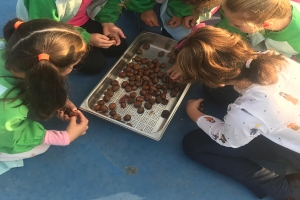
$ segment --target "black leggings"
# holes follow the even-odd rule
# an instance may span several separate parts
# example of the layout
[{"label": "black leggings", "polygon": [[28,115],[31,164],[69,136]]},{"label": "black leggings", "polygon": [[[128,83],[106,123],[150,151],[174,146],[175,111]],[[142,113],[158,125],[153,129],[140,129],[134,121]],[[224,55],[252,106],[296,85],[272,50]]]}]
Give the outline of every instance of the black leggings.
[{"label": "black leggings", "polygon": [[[86,56],[83,61],[79,63],[76,67],[79,68],[82,72],[91,74],[98,73],[106,66],[106,61],[105,57],[112,56],[120,56],[126,50],[127,46],[126,40],[120,37],[121,41],[120,45],[116,46],[112,46],[108,48],[107,49],[93,46],[90,46],[90,48]],[[88,33],[98,33],[103,34],[103,30],[102,25],[98,22],[89,19],[85,24],[80,27],[84,28]]]},{"label": "black leggings", "polygon": [[250,159],[257,159],[272,162],[278,162],[291,165],[300,170],[300,154],[290,150],[275,143],[261,135],[252,140],[250,143],[238,148],[233,148],[221,146],[200,129],[198,129],[187,134],[184,138],[182,143],[185,154],[189,157],[202,165],[228,176],[238,181],[250,189],[259,199],[269,195],[277,199],[285,199],[291,195],[288,183],[285,177],[276,174],[254,162]]},{"label": "black leggings", "polygon": [[232,103],[239,97],[239,93],[232,87],[234,86],[228,86],[216,88],[209,88],[208,86],[204,85],[203,87],[205,95],[213,102],[223,107],[226,107],[226,109],[228,105]]}]

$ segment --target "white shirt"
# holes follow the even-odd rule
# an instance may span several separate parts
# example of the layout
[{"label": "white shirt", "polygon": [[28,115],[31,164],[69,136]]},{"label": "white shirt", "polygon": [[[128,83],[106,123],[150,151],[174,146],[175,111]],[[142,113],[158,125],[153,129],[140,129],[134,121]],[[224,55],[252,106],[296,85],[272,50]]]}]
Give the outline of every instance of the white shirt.
[{"label": "white shirt", "polygon": [[242,91],[238,91],[242,96],[237,99],[234,103],[229,105],[223,121],[212,116],[207,115],[200,117],[197,121],[198,126],[217,142],[224,146],[236,148],[243,146],[259,135],[262,135],[278,144],[294,151],[300,153],[300,64],[292,60],[287,58],[288,63],[278,74],[278,81],[276,84],[265,86],[255,85],[255,84]]}]

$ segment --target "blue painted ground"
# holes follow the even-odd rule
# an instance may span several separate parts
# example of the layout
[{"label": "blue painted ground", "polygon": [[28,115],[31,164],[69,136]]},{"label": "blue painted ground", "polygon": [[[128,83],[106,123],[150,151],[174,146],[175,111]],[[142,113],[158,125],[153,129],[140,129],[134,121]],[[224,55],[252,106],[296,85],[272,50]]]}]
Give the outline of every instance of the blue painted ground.
[{"label": "blue painted ground", "polygon": [[[25,167],[11,170],[0,176],[0,200],[40,200],[44,199],[63,200],[136,200],[180,200],[184,199],[191,200],[229,200],[234,199],[253,200],[257,198],[243,186],[232,180],[197,164],[188,159],[181,150],[181,140],[186,133],[198,127],[187,117],[184,108],[185,102],[192,98],[204,97],[200,85],[194,85],[189,91],[183,101],[162,138],[159,142],[137,134],[86,113],[89,120],[89,128],[87,134],[81,137],[67,147],[52,147],[44,154],[24,161]],[[71,89],[71,98],[78,107],[84,99],[118,58],[109,58],[107,68],[101,74],[93,75],[84,75],[78,72],[72,73],[69,77]],[[132,42],[138,33],[134,25],[133,15],[127,12],[119,19],[118,24],[126,34],[128,43]],[[0,28],[2,29],[6,21],[15,15],[15,6],[16,0],[1,1],[0,13],[1,11]],[[224,110],[206,100],[205,105],[205,113],[212,114],[222,117]],[[65,129],[66,123],[53,119],[44,124],[46,128],[57,129]],[[126,174],[126,167],[135,167],[139,171],[134,175]]]}]

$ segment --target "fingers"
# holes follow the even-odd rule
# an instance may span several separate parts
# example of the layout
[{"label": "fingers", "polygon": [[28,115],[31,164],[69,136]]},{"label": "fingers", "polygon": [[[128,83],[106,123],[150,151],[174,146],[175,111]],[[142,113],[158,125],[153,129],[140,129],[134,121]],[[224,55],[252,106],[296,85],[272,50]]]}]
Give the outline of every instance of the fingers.
[{"label": "fingers", "polygon": [[[78,117],[80,120],[79,124],[86,124],[87,126],[88,122],[88,119],[83,115],[81,111],[78,110]],[[75,120],[76,122],[76,117]]]},{"label": "fingers", "polygon": [[183,24],[182,24],[184,28],[190,29],[191,28],[190,25],[190,18],[189,17],[185,17],[183,20]]},{"label": "fingers", "polygon": [[171,80],[172,79],[176,79],[180,77],[182,74],[180,71],[176,70],[172,71],[172,73],[170,75]]}]

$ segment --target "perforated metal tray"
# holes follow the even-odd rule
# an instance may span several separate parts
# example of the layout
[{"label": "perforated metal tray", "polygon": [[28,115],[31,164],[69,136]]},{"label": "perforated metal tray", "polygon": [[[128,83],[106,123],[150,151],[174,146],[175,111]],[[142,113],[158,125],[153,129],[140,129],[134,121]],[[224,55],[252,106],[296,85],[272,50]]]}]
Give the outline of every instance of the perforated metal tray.
[{"label": "perforated metal tray", "polygon": [[[137,109],[132,105],[127,104],[126,108],[120,108],[119,99],[128,93],[122,88],[115,92],[110,101],[106,103],[107,106],[114,101],[117,105],[116,112],[122,116],[122,117],[127,114],[131,115],[131,120],[128,122],[132,124],[132,127],[123,122],[118,121],[92,110],[98,100],[102,99],[107,88],[111,87],[112,80],[117,80],[120,84],[129,78],[121,78],[117,76],[130,61],[136,56],[136,52],[142,45],[146,43],[150,45],[150,49],[146,50],[143,50],[143,54],[137,56],[144,58],[148,58],[149,60],[158,59],[160,63],[164,63],[168,66],[160,71],[165,72],[171,65],[168,61],[167,53],[171,51],[177,44],[177,41],[152,33],[147,32],[139,35],[128,48],[121,57],[106,75],[100,81],[82,103],[80,109],[95,115],[101,118],[148,137],[158,141],[162,136],[181,102],[189,88],[190,84],[186,85],[184,89],[176,95],[178,96],[171,98],[168,91],[167,98],[170,102],[166,105],[160,104],[154,104],[151,110],[147,110],[146,108],[143,114],[137,114]],[[162,110],[170,110],[170,116],[166,119],[161,117]],[[165,55],[161,58],[156,55],[161,51],[165,51]],[[141,87],[134,91],[139,94]]]}]

